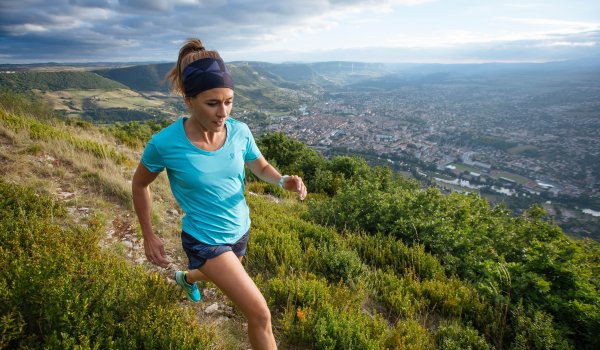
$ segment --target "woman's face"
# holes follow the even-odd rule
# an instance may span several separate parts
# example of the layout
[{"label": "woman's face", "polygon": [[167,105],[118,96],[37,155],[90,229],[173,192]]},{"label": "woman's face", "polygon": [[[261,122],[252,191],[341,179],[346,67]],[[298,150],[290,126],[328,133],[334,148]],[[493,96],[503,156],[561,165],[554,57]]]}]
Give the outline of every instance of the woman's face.
[{"label": "woman's face", "polygon": [[202,92],[194,97],[185,97],[185,102],[191,113],[191,118],[202,127],[203,131],[218,132],[223,131],[226,119],[232,111],[234,91],[229,88],[214,88]]}]

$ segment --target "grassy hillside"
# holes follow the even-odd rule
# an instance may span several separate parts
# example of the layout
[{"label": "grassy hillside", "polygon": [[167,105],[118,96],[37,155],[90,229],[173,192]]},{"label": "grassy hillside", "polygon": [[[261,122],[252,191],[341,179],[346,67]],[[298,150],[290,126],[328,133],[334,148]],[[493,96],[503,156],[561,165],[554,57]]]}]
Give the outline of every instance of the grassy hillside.
[{"label": "grassy hillside", "polygon": [[34,90],[49,91],[53,91],[71,89],[83,90],[90,89],[98,89],[109,90],[126,88],[125,86],[115,81],[103,77],[93,72],[78,72],[61,71],[59,72],[18,72],[9,74],[7,73],[0,74],[0,89],[22,92],[28,92]]},{"label": "grassy hillside", "polygon": [[[284,172],[302,174],[311,192],[305,204],[276,187],[248,180],[248,200],[251,207],[252,231],[245,266],[262,290],[272,311],[276,337],[281,349],[595,349],[599,344],[595,333],[600,325],[598,286],[600,247],[593,241],[570,241],[558,228],[546,222],[541,211],[533,207],[525,217],[514,218],[501,208],[491,208],[479,197],[459,195],[445,196],[434,190],[422,191],[416,184],[399,178],[385,168],[372,168],[359,158],[339,157],[328,161],[307,147],[280,134],[270,134],[258,141],[264,154]],[[178,238],[180,215],[163,173],[153,185],[153,224],[164,240],[171,265],[166,269],[155,268],[145,260],[139,231],[130,204],[129,182],[143,144],[158,127],[134,124],[107,129],[84,123],[66,123],[49,115],[48,107],[13,94],[0,95],[0,213],[0,348],[162,348],[188,348],[192,344],[209,349],[248,349],[243,317],[210,283],[203,288],[203,302],[191,305],[172,284],[172,272],[187,265]],[[207,312],[207,306],[217,304],[217,313]],[[39,291],[50,298],[39,299]]]},{"label": "grassy hillside", "polygon": [[161,64],[139,65],[128,67],[98,70],[94,72],[107,78],[118,82],[136,91],[160,91],[167,92],[169,88],[164,78],[167,73],[174,65],[170,63]]},{"label": "grassy hillside", "polygon": [[[242,62],[229,64],[235,82],[236,98],[236,110],[244,111],[253,110],[264,110],[290,112],[311,97],[305,92],[297,92],[289,88],[299,88],[297,82],[290,80],[290,76],[281,77],[271,71],[278,65],[269,65],[270,69],[264,70],[262,65]],[[173,64],[151,64],[120,68],[98,70],[96,73],[123,84],[136,91],[144,92],[155,91],[167,92],[169,87],[164,78],[168,71],[172,68]],[[316,86],[310,84],[308,89],[315,93]],[[288,67],[281,72],[292,71]],[[296,74],[295,77],[299,78],[302,74]]]},{"label": "grassy hillside", "polygon": [[28,72],[6,73],[0,74],[0,90],[26,93],[44,99],[57,111],[63,116],[69,118],[81,118],[101,123],[109,123],[117,121],[146,120],[151,120],[170,117],[180,113],[174,105],[173,97],[160,92],[143,95],[118,82],[88,71],[64,71],[42,72],[30,71]]}]

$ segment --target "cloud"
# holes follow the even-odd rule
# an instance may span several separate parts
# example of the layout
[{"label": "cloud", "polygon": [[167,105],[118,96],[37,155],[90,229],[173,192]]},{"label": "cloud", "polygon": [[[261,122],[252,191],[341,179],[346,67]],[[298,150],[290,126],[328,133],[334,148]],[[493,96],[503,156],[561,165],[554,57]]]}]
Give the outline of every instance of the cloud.
[{"label": "cloud", "polygon": [[69,5],[70,5],[82,7],[99,8],[103,9],[107,9],[111,7],[111,3],[107,0],[70,0],[68,1]]},{"label": "cloud", "polygon": [[[0,5],[2,16],[0,23],[0,49],[16,60],[31,59],[66,59],[73,57],[84,59],[101,59],[101,55],[109,52],[115,55],[106,59],[115,60],[137,56],[141,59],[153,59],[148,54],[159,54],[156,60],[165,59],[170,51],[172,57],[178,50],[177,44],[187,37],[200,37],[212,47],[217,47],[222,50],[245,48],[257,49],[266,44],[284,41],[288,38],[331,29],[350,14],[366,11],[385,11],[394,6],[414,6],[431,0],[385,0],[381,1],[337,0],[288,0],[284,1],[212,0],[205,1],[195,0],[59,0],[49,1],[23,0],[13,2],[3,1]],[[127,54],[127,49],[134,47],[137,51]]]},{"label": "cloud", "polygon": [[[376,23],[377,18],[400,8],[416,8],[424,4],[435,5],[433,0],[288,0],[284,1],[214,0],[20,0],[0,2],[0,62],[56,60],[73,61],[124,61],[131,60],[140,61],[175,60],[180,45],[188,37],[200,37],[208,48],[215,48],[222,52],[244,54],[249,57],[255,53],[273,51],[272,47],[285,47],[287,43],[332,32],[342,24]],[[600,26],[594,23],[509,17],[503,17],[504,21],[539,26],[540,30],[521,36],[499,38],[459,28],[433,33],[426,37],[411,35],[388,37],[386,42],[377,45],[401,47],[412,51],[446,49],[453,47],[484,47],[487,42],[515,43],[529,40],[530,45],[551,49],[590,48],[598,39],[593,35],[585,39],[565,36],[598,30]],[[350,40],[330,43],[328,48],[356,45]],[[548,26],[561,27],[561,31],[549,30]]]},{"label": "cloud", "polygon": [[303,62],[326,61],[355,61],[385,63],[398,63],[402,62],[419,63],[474,63],[497,62],[540,62],[557,61],[581,58],[600,57],[600,30],[583,33],[558,35],[542,40],[514,40],[475,42],[467,40],[453,45],[420,46],[372,46],[356,48],[337,48],[325,50],[300,52],[287,50],[249,53],[241,53],[238,60],[265,60],[269,57],[277,57],[276,62],[294,61]]}]

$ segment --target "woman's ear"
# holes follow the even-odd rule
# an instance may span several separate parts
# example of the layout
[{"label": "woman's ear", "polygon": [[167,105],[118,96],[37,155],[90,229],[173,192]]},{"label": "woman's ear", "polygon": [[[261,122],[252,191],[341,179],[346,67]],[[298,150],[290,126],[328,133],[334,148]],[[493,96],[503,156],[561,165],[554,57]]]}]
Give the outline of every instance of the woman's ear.
[{"label": "woman's ear", "polygon": [[184,102],[188,108],[189,109],[191,110],[191,97],[185,96],[184,97]]}]

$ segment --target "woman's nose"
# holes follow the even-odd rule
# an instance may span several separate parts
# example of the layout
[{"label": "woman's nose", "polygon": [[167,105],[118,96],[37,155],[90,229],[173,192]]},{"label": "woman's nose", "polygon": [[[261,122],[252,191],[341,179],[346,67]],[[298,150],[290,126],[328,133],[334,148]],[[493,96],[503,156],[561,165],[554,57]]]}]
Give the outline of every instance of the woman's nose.
[{"label": "woman's nose", "polygon": [[223,104],[219,104],[219,106],[217,110],[217,115],[220,116],[226,116],[227,112],[227,107]]}]

